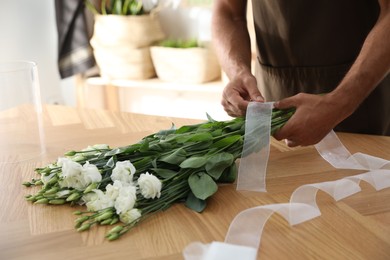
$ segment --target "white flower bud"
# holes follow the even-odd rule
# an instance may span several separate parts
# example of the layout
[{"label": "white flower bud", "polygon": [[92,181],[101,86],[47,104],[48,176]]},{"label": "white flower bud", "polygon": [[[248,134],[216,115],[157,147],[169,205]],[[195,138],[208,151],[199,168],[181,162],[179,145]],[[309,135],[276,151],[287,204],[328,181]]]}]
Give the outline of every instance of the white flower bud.
[{"label": "white flower bud", "polygon": [[61,190],[57,192],[56,195],[57,198],[61,198],[66,196],[70,194],[72,192],[69,190]]},{"label": "white flower bud", "polygon": [[83,151],[85,156],[89,156],[93,155],[99,150],[109,149],[109,146],[106,144],[96,144],[92,146],[89,146],[86,148],[80,151]]},{"label": "white flower bud", "polygon": [[43,174],[41,176],[41,180],[43,184],[49,183],[47,182],[49,181],[56,175],[55,171],[54,173],[52,173],[46,176],[47,175]]},{"label": "white flower bud", "polygon": [[98,150],[102,150],[109,149],[109,146],[106,144],[96,144],[92,146],[93,149]]}]

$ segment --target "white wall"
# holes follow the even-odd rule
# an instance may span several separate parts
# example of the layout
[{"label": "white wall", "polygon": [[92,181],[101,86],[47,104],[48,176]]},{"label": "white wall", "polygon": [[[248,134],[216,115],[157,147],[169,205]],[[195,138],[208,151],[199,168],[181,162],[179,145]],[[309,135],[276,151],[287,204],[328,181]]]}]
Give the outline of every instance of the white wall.
[{"label": "white wall", "polygon": [[211,7],[207,7],[197,6],[190,7],[185,5],[175,4],[175,2],[179,2],[181,1],[165,0],[160,0],[163,7],[158,13],[158,16],[162,24],[162,28],[167,35],[168,38],[173,39],[183,39],[183,40],[196,38],[201,41],[211,41]]},{"label": "white wall", "polygon": [[56,29],[54,1],[40,0],[36,1],[26,0],[1,0],[0,17],[0,60],[30,60],[36,62],[38,66],[42,97],[43,102],[48,103],[57,103],[62,104],[75,105],[74,85],[73,78],[61,81],[57,69],[57,33]]}]

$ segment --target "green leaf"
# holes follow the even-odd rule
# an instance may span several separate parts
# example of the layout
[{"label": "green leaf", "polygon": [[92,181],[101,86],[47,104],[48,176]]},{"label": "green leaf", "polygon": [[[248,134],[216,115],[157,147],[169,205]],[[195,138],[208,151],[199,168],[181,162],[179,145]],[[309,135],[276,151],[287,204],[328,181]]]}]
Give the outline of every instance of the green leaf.
[{"label": "green leaf", "polygon": [[188,143],[186,147],[186,150],[189,152],[202,151],[202,153],[209,151],[209,147],[213,144],[212,140],[208,140],[210,141],[195,142],[193,143]]},{"label": "green leaf", "polygon": [[155,158],[151,161],[151,165],[155,168],[157,168],[157,158]]},{"label": "green leaf", "polygon": [[138,15],[142,13],[142,9],[143,5],[142,6],[142,1],[133,1],[132,3],[131,1],[130,7],[130,11],[131,15]]},{"label": "green leaf", "polygon": [[233,163],[230,167],[226,168],[218,180],[218,182],[225,183],[232,183],[236,180],[238,171],[237,167],[235,163]]},{"label": "green leaf", "polygon": [[229,153],[224,152],[210,156],[206,163],[205,168],[208,174],[216,180],[218,180],[226,168],[227,168],[232,164],[234,160],[234,156]]},{"label": "green leaf", "polygon": [[122,15],[126,15],[128,14],[129,6],[132,1],[133,0],[126,0],[123,2],[122,9]]},{"label": "green leaf", "polygon": [[236,142],[242,138],[242,136],[240,135],[233,135],[224,138],[214,143],[210,148],[222,148],[230,145]]},{"label": "green leaf", "polygon": [[153,169],[152,169],[157,175],[164,179],[168,179],[173,177],[177,175],[179,173],[177,172],[172,170],[160,168],[155,168]]},{"label": "green leaf", "polygon": [[199,127],[200,124],[196,124],[198,125],[189,125],[183,126],[176,130],[176,134],[180,134],[187,133],[191,132],[195,130]]},{"label": "green leaf", "polygon": [[162,157],[157,160],[172,164],[178,165],[185,160],[187,155],[186,151],[182,148],[179,148],[172,153]]},{"label": "green leaf", "polygon": [[145,167],[149,166],[152,162],[152,158],[148,157],[145,157],[137,161],[133,161],[132,163],[134,167],[138,170]]},{"label": "green leaf", "polygon": [[157,137],[162,138],[167,136],[176,132],[176,128],[174,124],[172,123],[171,127],[170,129],[162,130],[161,130],[154,135]]},{"label": "green leaf", "polygon": [[115,0],[115,2],[113,8],[112,13],[115,14],[121,15],[122,1],[123,0]]},{"label": "green leaf", "polygon": [[124,153],[132,153],[140,149],[142,145],[138,143],[139,144],[135,144],[125,147],[122,148]]},{"label": "green leaf", "polygon": [[172,140],[176,142],[176,143],[183,144],[187,142],[191,137],[191,133],[182,133],[184,134],[180,134],[170,135],[167,139],[167,140],[172,141]]},{"label": "green leaf", "polygon": [[178,143],[180,144],[184,144],[190,142],[200,142],[209,141],[213,140],[213,136],[210,133],[206,132],[198,132],[196,133],[187,133],[178,135],[173,138],[170,138],[170,140],[174,140]]},{"label": "green leaf", "polygon": [[191,175],[188,179],[188,182],[191,190],[195,196],[197,198],[203,200],[207,199],[209,197],[215,193],[218,189],[218,187],[214,180],[207,174],[203,172],[199,173],[195,173]]},{"label": "green leaf", "polygon": [[212,118],[207,112],[206,115],[209,122],[218,122]]},{"label": "green leaf", "polygon": [[212,136],[216,137],[222,135],[222,129],[218,129],[214,130],[211,134],[212,134]]},{"label": "green leaf", "polygon": [[208,132],[199,132],[201,133],[196,133],[190,136],[191,137],[187,140],[190,142],[199,142],[208,141],[213,139],[213,136]]},{"label": "green leaf", "polygon": [[140,152],[144,152],[148,151],[149,147],[149,144],[150,140],[146,139],[142,141],[144,142],[142,143],[141,144],[141,145],[139,149]]},{"label": "green leaf", "polygon": [[159,143],[153,144],[149,146],[149,150],[152,151],[160,151],[158,152],[166,151],[172,149],[172,144],[165,142],[161,142]]},{"label": "green leaf", "polygon": [[193,156],[193,157],[188,158],[181,163],[180,166],[182,168],[199,168],[203,166],[207,163],[207,159],[204,157]]},{"label": "green leaf", "polygon": [[185,205],[189,208],[199,213],[200,213],[206,208],[207,204],[206,200],[202,200],[196,197],[195,196],[192,192],[189,192],[188,196],[185,202]]},{"label": "green leaf", "polygon": [[245,122],[235,122],[235,123],[227,125],[225,128],[225,130],[227,130],[228,132],[237,131],[235,130],[240,130],[244,123]]},{"label": "green leaf", "polygon": [[185,144],[189,142],[196,142],[207,141],[211,141],[213,137],[210,133],[206,132],[195,132],[191,133],[187,133],[171,135],[165,139],[171,141],[173,140],[178,143],[181,144]]},{"label": "green leaf", "polygon": [[198,130],[208,130],[218,128],[218,126],[222,124],[223,123],[219,122],[213,121],[215,122],[208,122],[203,124],[199,126]]}]

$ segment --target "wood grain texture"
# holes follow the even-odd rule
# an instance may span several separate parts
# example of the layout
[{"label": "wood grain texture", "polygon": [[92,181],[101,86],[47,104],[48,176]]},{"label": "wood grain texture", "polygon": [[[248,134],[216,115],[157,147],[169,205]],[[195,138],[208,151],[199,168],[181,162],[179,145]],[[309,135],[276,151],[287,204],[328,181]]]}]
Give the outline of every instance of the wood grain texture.
[{"label": "wood grain texture", "polygon": [[[77,207],[33,205],[23,199],[25,195],[31,193],[33,189],[26,188],[20,184],[35,177],[34,168],[54,161],[65,152],[72,149],[82,149],[91,144],[105,143],[115,147],[137,142],[144,136],[162,129],[170,129],[172,122],[177,126],[201,122],[196,120],[149,116],[100,110],[78,110],[73,108],[57,106],[46,106],[44,110],[44,125],[47,154],[40,158],[22,163],[0,164],[0,259],[141,259],[145,260],[168,259],[183,259],[182,250],[190,243],[196,241],[207,243],[214,241],[223,241],[231,221],[241,211],[253,206],[288,202],[292,192],[301,185],[338,179],[363,172],[352,170],[336,170],[322,159],[313,147],[288,148],[283,143],[272,139],[271,151],[267,174],[267,193],[237,192],[234,184],[220,185],[217,193],[208,200],[208,206],[204,212],[199,214],[188,209],[182,204],[176,204],[164,212],[158,213],[142,222],[122,238],[114,242],[104,241],[104,235],[108,228],[100,226],[83,233],[76,232],[73,226],[75,217],[72,213]],[[338,202],[319,190],[317,197],[317,202],[321,211],[322,216],[291,227],[279,214],[273,214],[265,226],[261,240],[259,259],[390,259],[390,189],[375,191],[370,185],[361,182],[362,191]],[[341,140],[351,152],[362,152],[390,160],[390,137],[349,134],[338,134]],[[8,132],[3,132],[1,138],[12,138]],[[8,158],[10,163],[18,158]]]}]

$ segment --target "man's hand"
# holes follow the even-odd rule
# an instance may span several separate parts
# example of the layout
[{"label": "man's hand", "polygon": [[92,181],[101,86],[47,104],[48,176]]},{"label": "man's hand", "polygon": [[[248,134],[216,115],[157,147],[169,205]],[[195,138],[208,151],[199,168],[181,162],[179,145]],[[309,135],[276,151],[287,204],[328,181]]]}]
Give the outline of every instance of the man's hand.
[{"label": "man's hand", "polygon": [[251,64],[252,56],[250,40],[247,24],[247,0],[215,0],[213,6],[212,31],[214,46],[219,59],[220,64],[230,81],[225,88],[223,94],[221,103],[229,116],[236,117],[245,115],[249,101],[264,101],[257,87],[256,79],[251,73]]},{"label": "man's hand", "polygon": [[274,103],[276,108],[283,109],[295,107],[296,111],[289,121],[278,131],[273,136],[278,140],[286,139],[286,142],[289,147],[313,145],[319,142],[340,122],[350,115],[350,110],[346,108],[346,104],[338,99],[334,98],[331,94],[321,95],[317,95],[301,93]]},{"label": "man's hand", "polygon": [[247,75],[238,77],[230,81],[225,88],[223,92],[222,99],[221,103],[225,110],[229,115],[233,117],[237,117],[245,115],[248,105],[250,101],[255,101],[264,102],[263,98],[257,87],[256,79],[253,75],[248,73]]}]

